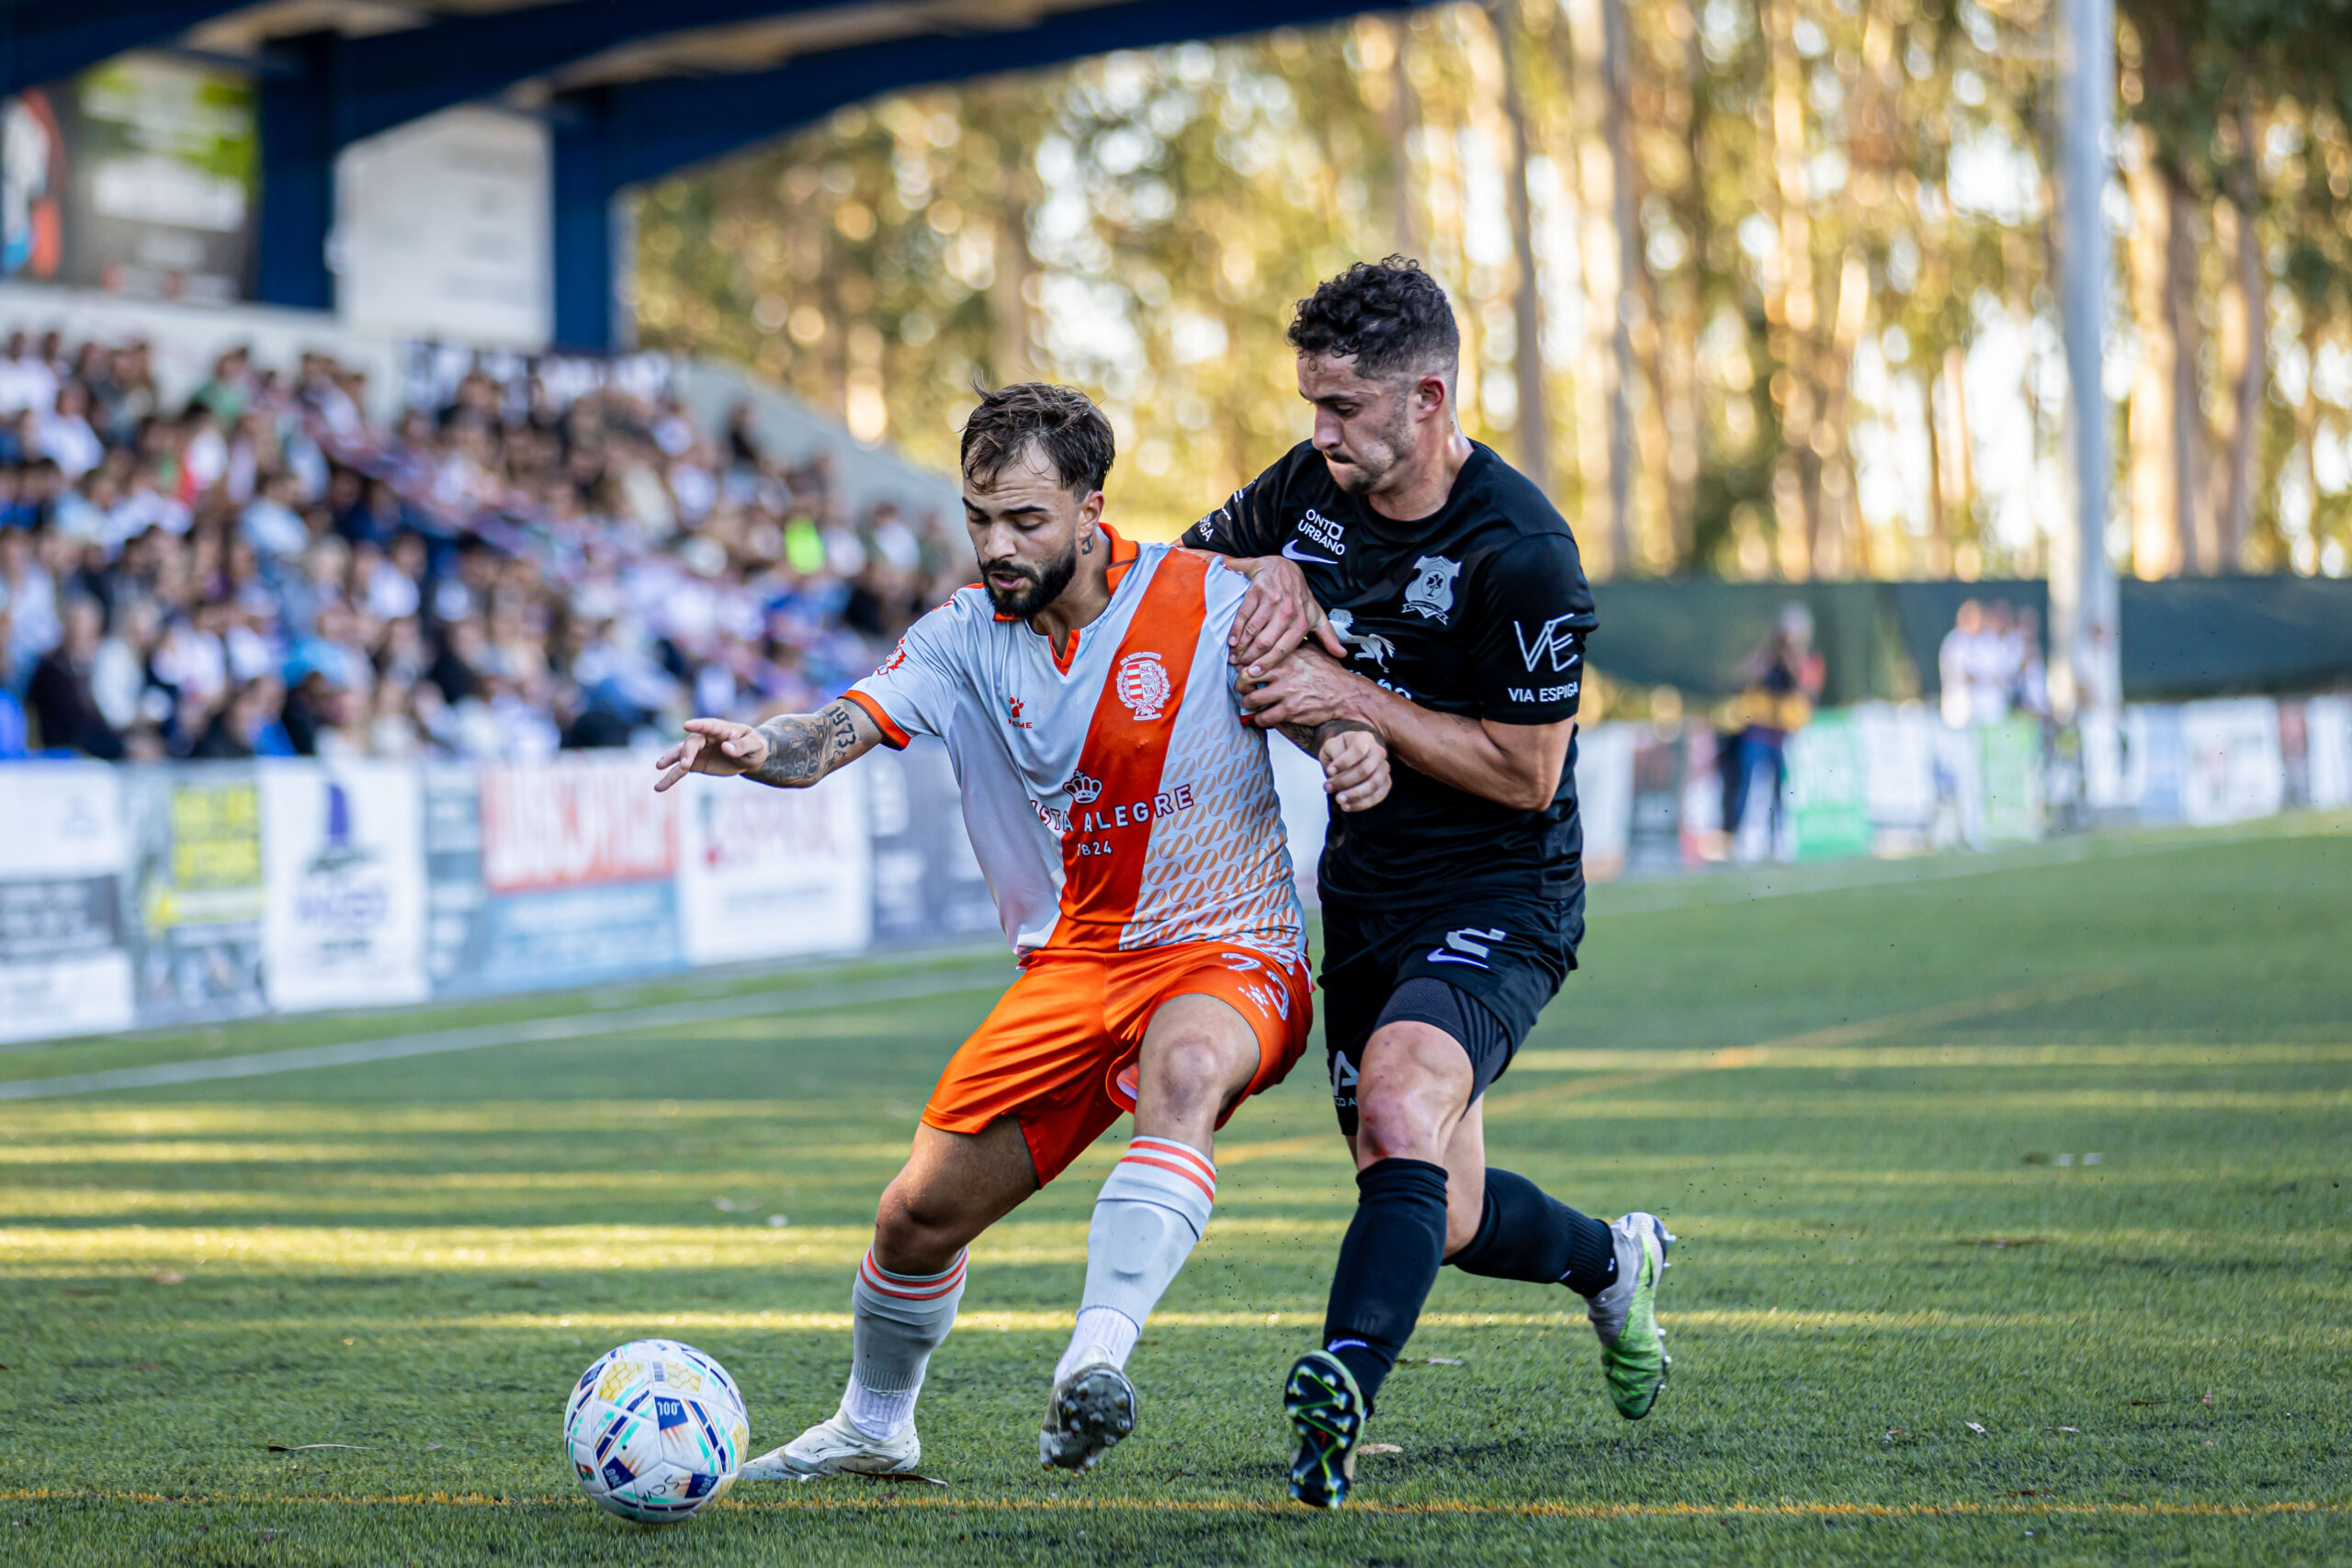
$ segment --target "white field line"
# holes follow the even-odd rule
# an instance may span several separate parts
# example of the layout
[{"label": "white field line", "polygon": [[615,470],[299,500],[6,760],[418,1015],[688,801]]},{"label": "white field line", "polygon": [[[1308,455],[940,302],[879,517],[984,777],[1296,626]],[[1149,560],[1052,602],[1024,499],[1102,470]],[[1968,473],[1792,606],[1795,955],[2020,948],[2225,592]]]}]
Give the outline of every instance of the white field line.
[{"label": "white field line", "polygon": [[788,1015],[967,991],[997,990],[1010,983],[1010,974],[964,972],[876,980],[855,985],[746,995],[714,1000],[414,1033],[320,1046],[0,1083],[0,1102],[254,1077],[284,1072],[363,1064],[442,1053],[572,1040],[752,1017]]}]

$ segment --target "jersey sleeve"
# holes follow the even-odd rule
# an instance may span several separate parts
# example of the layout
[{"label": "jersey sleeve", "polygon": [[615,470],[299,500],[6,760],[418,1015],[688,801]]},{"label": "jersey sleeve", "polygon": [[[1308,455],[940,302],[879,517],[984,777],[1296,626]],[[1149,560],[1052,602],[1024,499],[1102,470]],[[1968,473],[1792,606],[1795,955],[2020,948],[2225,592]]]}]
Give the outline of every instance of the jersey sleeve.
[{"label": "jersey sleeve", "polygon": [[904,748],[914,735],[944,737],[956,701],[965,685],[964,660],[956,656],[965,642],[964,618],[973,613],[955,598],[920,618],[905,634],[891,655],[870,675],[852,685],[843,696],[865,710],[881,730],[885,742],[894,749]]},{"label": "jersey sleeve", "polygon": [[1563,532],[1525,536],[1487,558],[1474,594],[1472,673],[1482,716],[1504,723],[1535,725],[1557,722],[1576,716],[1583,677],[1586,639],[1597,625],[1592,599],[1573,539]]},{"label": "jersey sleeve", "polygon": [[1224,504],[1186,529],[1179,542],[1185,547],[1236,558],[1250,558],[1274,553],[1279,548],[1277,514],[1291,458],[1285,457],[1235,491]]}]

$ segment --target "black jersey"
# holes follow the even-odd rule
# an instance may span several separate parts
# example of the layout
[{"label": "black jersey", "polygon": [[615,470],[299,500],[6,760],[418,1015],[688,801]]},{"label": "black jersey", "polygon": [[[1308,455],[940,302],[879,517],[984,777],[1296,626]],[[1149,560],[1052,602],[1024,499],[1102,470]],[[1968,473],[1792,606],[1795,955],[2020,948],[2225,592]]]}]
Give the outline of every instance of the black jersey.
[{"label": "black jersey", "polygon": [[[1349,653],[1348,668],[1424,706],[1443,713],[1528,725],[1556,722],[1577,714],[1585,640],[1596,625],[1593,603],[1568,524],[1539,490],[1483,445],[1476,444],[1443,507],[1427,518],[1403,523],[1381,516],[1338,486],[1311,444],[1303,443],[1184,534],[1183,544],[1235,557],[1282,555],[1298,565]],[[1392,793],[1363,814],[1332,813],[1319,878],[1324,898],[1394,908],[1448,902],[1473,889],[1566,897],[1581,883],[1581,829],[1576,806],[1573,744],[1554,801],[1541,811],[1520,811],[1449,786],[1392,759]]]}]

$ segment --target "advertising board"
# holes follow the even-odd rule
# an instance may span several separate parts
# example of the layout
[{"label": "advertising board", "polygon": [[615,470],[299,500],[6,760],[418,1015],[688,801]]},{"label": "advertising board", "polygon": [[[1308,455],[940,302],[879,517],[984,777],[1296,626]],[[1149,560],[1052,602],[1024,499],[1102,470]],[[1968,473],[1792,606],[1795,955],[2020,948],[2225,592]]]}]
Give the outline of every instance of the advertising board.
[{"label": "advertising board", "polygon": [[[867,837],[867,776],[863,762],[805,790],[774,789],[739,780],[690,776],[676,790],[684,836],[677,879],[680,926],[686,962],[700,964],[800,954],[860,951],[871,941],[874,909]],[[640,771],[639,787],[646,789],[650,771]]]},{"label": "advertising board", "polygon": [[571,757],[546,763],[486,766],[479,773],[480,868],[483,897],[469,974],[456,983],[480,988],[548,987],[665,972],[683,965],[678,913],[679,828],[676,794],[655,795],[650,771],[635,757]]},{"label": "advertising board", "polygon": [[2041,740],[2039,720],[2030,717],[2014,716],[1975,731],[1979,753],[1978,784],[1982,798],[1977,818],[1985,842],[2014,841],[2040,838],[2043,827]]},{"label": "advertising board", "polygon": [[0,819],[9,829],[0,836],[0,1040],[30,1039],[124,1029],[133,1022],[131,965],[125,943],[123,884],[130,862],[117,773],[105,763],[54,761],[0,768]]},{"label": "advertising board", "polygon": [[441,111],[350,145],[339,156],[336,168],[338,305],[353,330],[404,339],[434,340],[532,351],[546,347],[550,333],[549,130],[543,120],[490,107],[469,106]]},{"label": "advertising board", "polygon": [[2317,808],[2331,809],[2352,806],[2352,696],[2340,694],[2313,698],[2305,705],[2309,804]]},{"label": "advertising board", "polygon": [[2285,777],[2277,702],[2265,696],[2187,703],[2178,711],[2185,766],[2181,814],[2192,824],[2214,824],[2233,822],[2277,814],[2284,805]]},{"label": "advertising board", "polygon": [[249,764],[147,765],[123,771],[123,802],[132,858],[132,903],[138,917],[128,932],[134,962],[137,1017],[143,1026],[249,1015],[267,1008],[262,953],[265,895],[258,776]]},{"label": "advertising board", "polygon": [[222,303],[246,296],[257,191],[257,107],[252,78],[241,73],[191,61],[136,53],[119,56],[68,80],[25,90],[0,108],[0,276],[94,288],[125,295]]},{"label": "advertising board", "polygon": [[959,790],[946,747],[935,739],[918,737],[902,751],[876,749],[859,761],[854,771],[865,774],[871,850],[872,938],[878,944],[896,946],[994,935],[1000,931],[999,917],[967,834]]},{"label": "advertising board", "polygon": [[1795,858],[1803,862],[1866,854],[1871,847],[1871,825],[1861,753],[1851,721],[1842,713],[1825,713],[1790,738],[1788,748],[1787,820],[1793,839]]},{"label": "advertising board", "polygon": [[413,1002],[428,994],[423,956],[426,909],[417,774],[413,768],[399,763],[356,761],[327,763],[290,760],[259,763],[262,860],[266,891],[261,936],[264,970],[269,1004],[279,1010]]}]

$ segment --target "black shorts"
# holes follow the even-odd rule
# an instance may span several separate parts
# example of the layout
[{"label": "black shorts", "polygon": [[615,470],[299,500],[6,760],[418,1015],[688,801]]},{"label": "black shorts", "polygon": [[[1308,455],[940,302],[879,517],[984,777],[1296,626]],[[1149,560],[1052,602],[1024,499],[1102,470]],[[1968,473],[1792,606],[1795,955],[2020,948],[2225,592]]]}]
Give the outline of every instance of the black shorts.
[{"label": "black shorts", "polygon": [[1357,1127],[1355,1088],[1363,1047],[1377,1029],[1391,1022],[1419,1021],[1440,1029],[1462,1044],[1472,1062],[1475,1100],[1507,1067],[1516,1050],[1577,962],[1575,951],[1584,931],[1582,886],[1567,899],[1474,897],[1441,911],[1386,912],[1327,903],[1323,909],[1322,1012],[1334,1102],[1342,1133],[1352,1136]]}]

